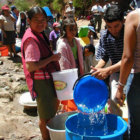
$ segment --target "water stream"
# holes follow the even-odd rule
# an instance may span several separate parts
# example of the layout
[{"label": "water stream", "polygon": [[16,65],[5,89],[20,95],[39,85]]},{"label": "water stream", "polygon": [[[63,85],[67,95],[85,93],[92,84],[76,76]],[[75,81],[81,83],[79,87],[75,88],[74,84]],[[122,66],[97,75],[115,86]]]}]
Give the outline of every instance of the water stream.
[{"label": "water stream", "polygon": [[77,116],[77,125],[75,129],[75,133],[80,134],[78,135],[89,136],[103,136],[108,135],[108,129],[106,116],[104,112],[104,110],[101,111],[97,113],[93,112],[89,114],[81,113],[80,112]]}]

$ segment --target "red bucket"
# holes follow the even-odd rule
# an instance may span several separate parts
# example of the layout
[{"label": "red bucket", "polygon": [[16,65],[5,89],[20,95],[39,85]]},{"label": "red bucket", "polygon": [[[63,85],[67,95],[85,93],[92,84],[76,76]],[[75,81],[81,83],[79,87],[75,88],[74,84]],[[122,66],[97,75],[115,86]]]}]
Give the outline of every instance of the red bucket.
[{"label": "red bucket", "polygon": [[1,56],[8,56],[8,48],[6,47],[0,47],[0,52]]}]

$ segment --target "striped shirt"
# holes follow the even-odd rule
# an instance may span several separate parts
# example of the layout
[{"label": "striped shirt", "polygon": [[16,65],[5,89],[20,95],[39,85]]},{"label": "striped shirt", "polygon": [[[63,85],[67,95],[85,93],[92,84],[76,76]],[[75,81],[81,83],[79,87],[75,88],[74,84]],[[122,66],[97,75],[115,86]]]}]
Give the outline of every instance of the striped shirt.
[{"label": "striped shirt", "polygon": [[124,27],[123,27],[120,33],[120,34],[119,38],[115,38],[111,35],[107,29],[102,31],[101,34],[101,36],[98,49],[97,52],[96,59],[98,60],[102,59],[106,62],[110,59],[112,63],[112,65],[115,64],[121,60],[122,55],[123,51],[124,35]]}]

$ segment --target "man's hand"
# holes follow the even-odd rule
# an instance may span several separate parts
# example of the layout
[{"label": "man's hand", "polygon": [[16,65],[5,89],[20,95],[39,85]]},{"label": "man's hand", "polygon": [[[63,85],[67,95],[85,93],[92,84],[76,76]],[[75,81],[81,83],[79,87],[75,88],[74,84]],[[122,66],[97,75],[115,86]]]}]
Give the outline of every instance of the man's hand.
[{"label": "man's hand", "polygon": [[115,101],[121,106],[123,106],[124,102],[124,94],[123,96],[124,92],[123,94],[123,88],[120,89],[119,86],[116,94]]},{"label": "man's hand", "polygon": [[107,68],[96,68],[92,66],[91,67],[92,70],[91,71],[92,74],[91,75],[96,77],[97,78],[101,80],[103,80],[107,78],[109,74],[109,72]]}]

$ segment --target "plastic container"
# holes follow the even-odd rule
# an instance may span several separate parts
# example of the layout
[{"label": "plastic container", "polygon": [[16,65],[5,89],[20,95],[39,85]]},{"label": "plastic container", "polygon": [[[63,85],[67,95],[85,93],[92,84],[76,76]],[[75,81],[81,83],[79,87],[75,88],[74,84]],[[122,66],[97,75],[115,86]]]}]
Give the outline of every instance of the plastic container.
[{"label": "plastic container", "polygon": [[19,99],[19,103],[25,107],[37,107],[36,99],[34,102],[31,97],[30,92],[26,92],[22,94]]},{"label": "plastic container", "polygon": [[73,99],[73,86],[78,77],[78,72],[77,68],[73,68],[75,69],[70,69],[64,70],[57,72],[52,73],[53,78],[56,91],[57,96],[60,101],[64,100],[68,100]]},{"label": "plastic container", "polygon": [[[78,117],[79,113],[76,114],[72,115],[68,117],[65,124],[66,130],[66,140],[123,140],[123,135],[127,129],[127,123],[119,116],[117,116],[112,114],[108,114],[104,117],[106,117],[106,125],[107,131],[106,135],[101,134],[100,136],[100,131],[102,126],[101,125],[95,126],[98,128],[94,129],[95,125],[90,125],[88,119],[83,115],[86,118],[81,118],[81,119],[86,121],[84,123],[80,123],[80,126],[78,130],[77,128],[79,124],[79,119]],[[94,134],[91,134],[91,130],[93,129]],[[84,133],[82,132],[83,130],[85,131]]]},{"label": "plastic container", "polygon": [[84,76],[79,78],[76,82],[74,88],[74,99],[75,103],[80,111],[86,113],[93,113],[98,112],[103,109],[108,99],[108,90],[106,85],[103,80],[100,80],[88,74],[84,75]]},{"label": "plastic container", "polygon": [[0,47],[0,56],[8,56],[8,48],[3,46],[4,47]]},{"label": "plastic container", "polygon": [[68,117],[69,116],[78,112],[65,112],[65,113],[58,115],[57,115],[53,118],[51,119],[47,125],[47,129],[49,130],[49,135],[50,133],[51,140],[66,140],[65,133],[65,122]]}]

